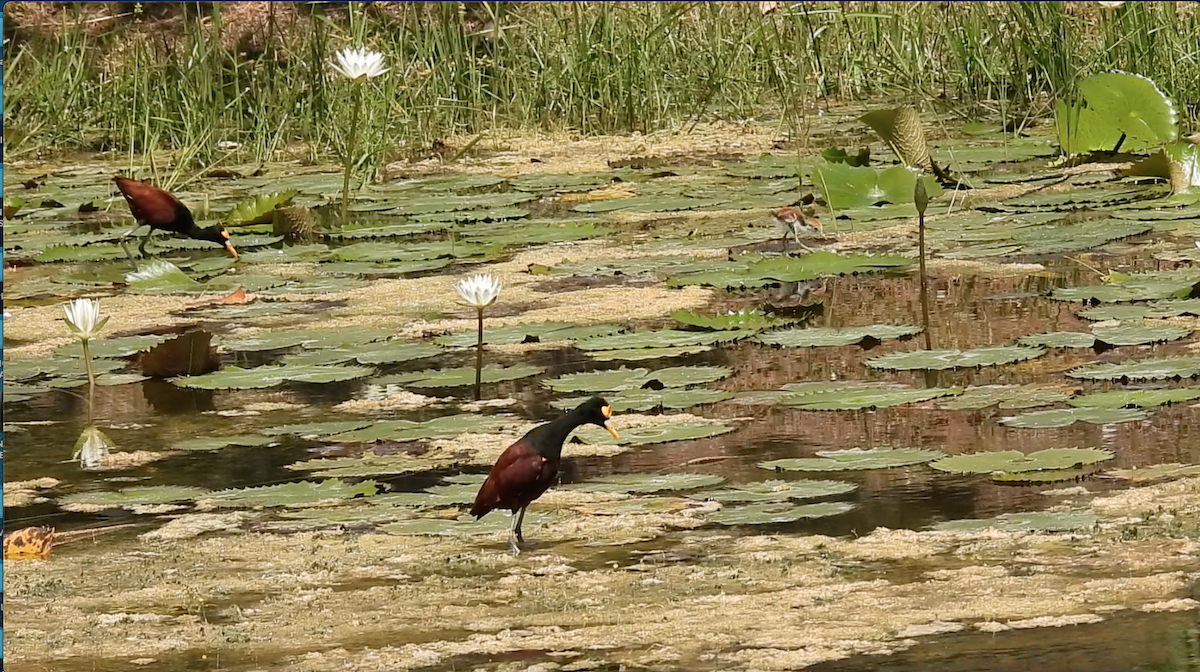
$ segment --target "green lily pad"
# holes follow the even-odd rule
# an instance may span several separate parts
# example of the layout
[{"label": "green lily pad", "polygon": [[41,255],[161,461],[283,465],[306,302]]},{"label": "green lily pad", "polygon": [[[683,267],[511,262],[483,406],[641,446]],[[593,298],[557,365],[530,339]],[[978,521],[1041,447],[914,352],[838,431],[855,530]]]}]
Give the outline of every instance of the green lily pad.
[{"label": "green lily pad", "polygon": [[244,352],[262,352],[301,346],[308,348],[350,348],[384,340],[395,333],[395,329],[374,327],[363,327],[347,329],[333,329],[279,330],[266,332],[249,337],[236,339],[223,342],[222,346],[231,351]]},{"label": "green lily pad", "polygon": [[1200,475],[1200,465],[1191,464],[1169,463],[1129,469],[1107,470],[1104,476],[1134,483],[1163,479],[1170,479],[1188,477]]},{"label": "green lily pad", "polygon": [[1149,380],[1179,378],[1190,378],[1200,375],[1200,357],[1181,356],[1137,361],[1128,361],[1120,363],[1097,363],[1077,368],[1066,372],[1069,377],[1092,380]]},{"label": "green lily pad", "polygon": [[[473,516],[463,515],[456,519],[434,518],[412,518],[381,526],[380,529],[387,534],[403,536],[470,536],[501,533],[507,532],[511,523],[509,517],[493,514],[477,521]],[[522,524],[525,534],[536,534],[538,528],[552,523],[558,517],[547,514],[528,510]]]},{"label": "green lily pad", "polygon": [[591,213],[600,213],[617,211],[652,212],[685,211],[708,207],[722,203],[720,199],[700,199],[680,195],[646,194],[627,198],[615,198],[585,202],[575,205],[572,209],[578,212]]},{"label": "green lily pad", "polygon": [[430,357],[438,355],[442,352],[437,346],[427,343],[401,342],[378,342],[355,348],[353,356],[360,364],[368,365],[397,363]]},{"label": "green lily pad", "polygon": [[1083,407],[1116,409],[1133,407],[1144,408],[1195,400],[1200,398],[1200,387],[1186,387],[1182,388],[1141,390],[1122,390],[1094,393],[1072,398],[1069,402],[1072,406]]},{"label": "green lily pad", "polygon": [[755,162],[733,164],[723,166],[729,176],[762,179],[793,178],[808,176],[811,161],[800,162],[795,155],[779,155],[766,153],[759,156]]},{"label": "green lily pad", "polygon": [[[90,340],[90,351],[93,358],[122,358],[146,351],[167,340],[167,336],[159,335],[139,335],[119,338],[97,339]],[[81,345],[77,342],[59,348],[55,351],[56,355],[63,357],[82,357],[82,350]]]},{"label": "green lily pad", "polygon": [[908,466],[926,463],[946,456],[941,451],[915,448],[880,448],[818,451],[819,458],[791,458],[760,462],[757,466],[767,469],[791,471],[837,471],[883,469]]},{"label": "green lily pad", "polygon": [[1006,532],[1064,532],[1090,529],[1098,523],[1098,517],[1092,512],[1048,512],[1010,513],[987,519],[967,519],[943,522],[935,526],[934,530],[952,532],[973,532],[994,529]]},{"label": "green lily pad", "polygon": [[268,436],[247,434],[240,435],[201,437],[185,440],[171,445],[172,450],[197,451],[214,451],[229,446],[239,446],[246,447],[267,446],[277,444],[277,439]]},{"label": "green lily pad", "polygon": [[1018,344],[1023,346],[1043,348],[1089,348],[1095,346],[1096,338],[1093,334],[1085,332],[1052,332],[1025,336],[1018,339]]},{"label": "green lily pad", "polygon": [[513,192],[489,193],[465,195],[415,195],[393,210],[394,214],[414,215],[499,208],[520,204],[535,199],[534,195],[517,191]]},{"label": "green lily pad", "polygon": [[[606,399],[615,412],[642,411],[657,409],[684,409],[699,405],[712,404],[732,398],[733,394],[725,391],[702,388],[689,388],[691,389],[629,390],[605,395]],[[573,397],[551,401],[551,406],[564,410],[571,410],[587,399],[587,397]]]},{"label": "green lily pad", "polygon": [[780,402],[805,410],[848,410],[868,408],[881,408],[925,401],[939,397],[961,394],[962,388],[913,388],[898,384],[875,382],[848,381],[844,382],[827,382],[792,384],[785,387],[788,393],[782,396]]},{"label": "green lily pad", "polygon": [[615,176],[610,173],[594,173],[592,174],[566,175],[536,175],[522,176],[511,181],[511,186],[515,189],[522,191],[544,194],[555,193],[568,193],[590,191],[610,184]]},{"label": "green lily pad", "polygon": [[1141,305],[1124,305],[1100,306],[1083,310],[1078,313],[1079,316],[1091,320],[1123,320],[1156,319],[1170,318],[1185,315],[1200,316],[1200,299],[1187,299],[1185,300],[1163,300]]},{"label": "green lily pad", "polygon": [[1200,281],[1200,273],[1189,269],[1179,271],[1163,271],[1130,275],[1110,274],[1107,284],[1080,287],[1058,288],[1051,293],[1051,298],[1066,301],[1092,301],[1111,303],[1128,301],[1189,298],[1196,290],[1196,286]]},{"label": "green lily pad", "polygon": [[202,285],[189,277],[175,265],[158,259],[152,259],[141,264],[140,270],[126,274],[125,281],[131,291],[153,293],[198,292],[204,289]]},{"label": "green lily pad", "polygon": [[[628,428],[619,428],[621,446],[635,446],[668,442],[708,438],[734,431],[734,427],[716,422],[700,422],[692,421],[660,425]],[[614,441],[607,431],[591,426],[585,426],[577,430],[576,436],[586,444],[610,444]]]},{"label": "green lily pad", "polygon": [[[870,167],[854,167],[844,164],[829,163],[813,167],[813,182],[831,208],[844,209],[873,205],[882,202],[897,204],[912,203],[917,174],[902,166],[895,166],[879,171]],[[929,198],[934,198],[942,193],[942,188],[933,176],[922,176]]]},{"label": "green lily pad", "polygon": [[273,436],[278,435],[294,435],[304,437],[313,437],[339,434],[366,427],[374,423],[371,419],[363,419],[328,421],[280,425],[264,429],[262,433]]},{"label": "green lily pad", "polygon": [[795,347],[843,346],[861,344],[867,341],[884,341],[908,338],[922,331],[921,327],[905,325],[885,325],[879,324],[862,327],[844,328],[812,328],[779,330],[757,335],[752,339],[762,344]]},{"label": "green lily pad", "polygon": [[208,503],[214,503],[219,506],[236,508],[250,507],[305,506],[332,499],[349,499],[357,497],[365,497],[375,494],[379,484],[370,480],[352,484],[336,479],[329,479],[320,482],[304,481],[266,486],[222,490],[210,493],[203,498]]},{"label": "green lily pad", "polygon": [[690,326],[710,330],[749,330],[756,331],[786,324],[797,320],[790,318],[780,318],[754,310],[743,309],[735,312],[731,311],[724,315],[707,315],[691,310],[676,310],[670,316],[677,321]]},{"label": "green lily pad", "polygon": [[944,457],[929,464],[936,470],[952,473],[990,474],[994,472],[1024,472],[1070,469],[1097,463],[1114,458],[1115,454],[1108,450],[1093,448],[1058,448],[1038,451],[1025,455],[1016,450],[987,452]]},{"label": "green lily pad", "polygon": [[[609,324],[580,325],[556,322],[548,322],[537,324],[516,325],[494,328],[485,327],[484,336],[485,344],[498,345],[538,342],[574,341],[617,333],[622,327]],[[477,343],[477,330],[449,333],[433,340],[438,344],[447,347],[474,347]]]},{"label": "green lily pad", "polygon": [[752,259],[710,264],[711,270],[672,277],[668,281],[669,286],[704,285],[728,288],[761,286],[781,282],[794,282],[814,279],[825,276],[874,272],[907,267],[914,262],[912,258],[894,255],[838,254],[822,250],[796,257]]},{"label": "green lily pad", "polygon": [[737,330],[704,332],[673,330],[667,329],[658,331],[634,332],[589,338],[575,342],[575,348],[586,351],[649,348],[661,348],[706,345],[731,342],[750,335],[746,332]]},{"label": "green lily pad", "polygon": [[273,387],[289,382],[316,383],[339,382],[369,376],[373,371],[371,367],[354,366],[283,365],[270,365],[245,369],[234,366],[226,367],[218,371],[198,376],[179,377],[170,379],[172,383],[181,387],[201,389],[257,389]]},{"label": "green lily pad", "polygon": [[615,493],[649,493],[669,491],[684,491],[713,486],[724,481],[723,477],[712,475],[683,473],[653,474],[636,473],[596,478],[584,482],[567,485],[563,489]]},{"label": "green lily pad", "polygon": [[623,367],[614,371],[602,371],[564,375],[557,378],[544,381],[545,386],[558,391],[579,391],[596,392],[615,391],[639,389],[656,382],[663,387],[681,387],[712,382],[731,375],[732,370],[725,367],[705,366],[662,368],[652,372],[646,369],[627,369]]},{"label": "green lily pad", "polygon": [[466,433],[491,433],[499,430],[512,423],[512,418],[504,416],[484,416],[473,414],[449,415],[423,422],[404,420],[381,420],[363,428],[327,435],[321,438],[331,441],[348,442],[405,441],[450,438]]},{"label": "green lily pad", "polygon": [[225,220],[232,226],[254,224],[270,222],[274,211],[277,207],[290,203],[297,193],[293,190],[259,194],[239,203],[225,216]]},{"label": "green lily pad", "polygon": [[605,350],[592,351],[587,353],[594,361],[640,361],[644,360],[687,356],[711,350],[713,346],[707,345],[665,347],[659,348],[636,348]]},{"label": "green lily pad", "polygon": [[999,404],[1000,409],[1022,409],[1064,402],[1071,398],[1071,393],[1060,386],[1030,384],[1028,385],[996,385],[969,387],[959,396],[938,403],[938,407],[949,410],[980,409]]},{"label": "green lily pad", "polygon": [[369,452],[359,457],[323,458],[307,460],[287,465],[287,469],[306,471],[310,471],[313,476],[329,478],[342,477],[366,477],[429,472],[454,466],[462,460],[442,455],[434,458],[406,453],[378,455]]},{"label": "green lily pad", "polygon": [[1097,340],[1115,346],[1141,345],[1150,343],[1171,341],[1186,337],[1191,333],[1190,329],[1178,326],[1170,325],[1138,324],[1123,324],[1114,326],[1095,326],[1092,330]]},{"label": "green lily pad", "polygon": [[1177,136],[1176,111],[1171,102],[1149,78],[1139,75],[1116,72],[1096,74],[1078,82],[1077,86],[1089,108],[1097,114],[1099,120],[1127,136],[1131,142],[1138,141],[1146,146],[1157,145],[1175,140]]},{"label": "green lily pad", "polygon": [[[468,386],[475,384],[476,370],[473,366],[445,369],[434,369],[379,377],[373,381],[380,385],[395,384],[415,388],[436,388]],[[511,366],[490,364],[483,367],[480,372],[481,383],[493,383],[523,378],[538,375],[544,372],[545,368],[527,364],[519,363]]]},{"label": "green lily pad", "polygon": [[804,519],[827,517],[846,513],[854,509],[855,505],[845,502],[829,502],[803,505],[794,505],[787,503],[766,503],[724,508],[708,515],[709,522],[723,525],[756,525],[789,523]]},{"label": "green lily pad", "polygon": [[1001,419],[1000,423],[1007,426],[1023,428],[1044,428],[1065,427],[1080,421],[1096,424],[1114,424],[1145,419],[1149,415],[1141,409],[1082,407],[1069,409],[1058,409],[1033,412]]},{"label": "green lily pad", "polygon": [[262,263],[269,264],[316,262],[325,261],[331,257],[333,252],[329,247],[323,244],[309,244],[305,245],[286,245],[281,248],[272,248],[243,253],[240,258],[243,263],[256,264]]},{"label": "green lily pad", "polygon": [[203,488],[161,485],[163,486],[136,486],[115,491],[93,491],[68,495],[58,500],[64,505],[101,506],[115,508],[172,503],[193,500],[206,495],[209,491]]},{"label": "green lily pad", "polygon": [[357,275],[372,277],[383,276],[398,276],[410,273],[414,273],[441,269],[453,263],[454,259],[446,257],[426,260],[412,260],[374,263],[368,262],[342,262],[322,263],[318,269],[320,273],[334,276]]},{"label": "green lily pad", "polygon": [[702,501],[709,500],[721,502],[722,504],[780,502],[794,500],[819,499],[849,493],[858,488],[855,484],[837,480],[808,480],[792,481],[772,480],[762,482],[742,484],[719,490],[704,491],[689,496],[693,499]]},{"label": "green lily pad", "polygon": [[892,353],[869,359],[865,363],[868,367],[892,370],[938,370],[1002,365],[1038,357],[1045,353],[1044,349],[1021,346],[1000,346],[979,348],[965,351],[955,350],[924,350]]}]

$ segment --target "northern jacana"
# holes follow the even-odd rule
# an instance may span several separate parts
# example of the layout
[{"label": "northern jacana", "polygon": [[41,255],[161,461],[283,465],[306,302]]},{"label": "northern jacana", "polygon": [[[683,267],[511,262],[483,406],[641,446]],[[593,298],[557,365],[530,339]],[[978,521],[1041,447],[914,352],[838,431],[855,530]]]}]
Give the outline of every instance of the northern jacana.
[{"label": "northern jacana", "polygon": [[220,224],[204,228],[197,226],[189,209],[172,194],[144,183],[117,175],[113,178],[138,223],[125,237],[129,237],[143,224],[151,227],[137,249],[145,256],[145,246],[155,229],[167,231],[188,236],[193,239],[212,242],[225,247],[235,259],[239,257],[231,242],[229,233]]},{"label": "northern jacana", "polygon": [[781,239],[786,250],[787,235],[790,233],[800,247],[811,252],[812,250],[800,242],[799,234],[814,235],[812,234],[824,235],[821,223],[816,218],[807,218],[800,208],[790,206],[781,208],[772,212],[772,216],[783,232]]},{"label": "northern jacana", "polygon": [[542,495],[556,480],[560,466],[563,443],[577,427],[587,424],[594,424],[604,428],[619,442],[620,436],[610,423],[612,408],[603,398],[593,397],[553,421],[537,426],[505,450],[496,461],[479,491],[470,512],[478,519],[495,509],[510,509],[513,513],[513,522],[510,530],[509,543],[515,555],[520,553],[520,544],[524,542],[521,532],[521,525],[527,506]]}]

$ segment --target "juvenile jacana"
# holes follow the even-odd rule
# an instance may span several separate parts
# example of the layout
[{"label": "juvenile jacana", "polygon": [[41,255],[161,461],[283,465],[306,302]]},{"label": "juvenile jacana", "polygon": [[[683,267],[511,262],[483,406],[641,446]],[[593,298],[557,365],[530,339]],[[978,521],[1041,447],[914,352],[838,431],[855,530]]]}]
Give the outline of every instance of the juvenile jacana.
[{"label": "juvenile jacana", "polygon": [[193,239],[213,242],[226,248],[235,259],[239,256],[231,242],[229,233],[220,224],[204,228],[197,226],[189,209],[175,197],[166,191],[118,175],[113,178],[138,223],[125,237],[131,236],[138,227],[144,224],[151,227],[138,247],[140,253],[144,255],[147,242],[155,229],[163,230],[185,235]]},{"label": "juvenile jacana", "polygon": [[786,250],[787,236],[790,233],[800,247],[811,252],[811,249],[800,242],[799,236],[800,232],[809,235],[818,234],[824,236],[821,223],[816,218],[807,218],[800,208],[789,206],[781,208],[772,212],[772,216],[783,232],[781,239]]},{"label": "juvenile jacana", "polygon": [[521,525],[527,506],[543,494],[557,478],[564,440],[578,427],[585,424],[594,424],[604,428],[619,442],[620,436],[610,423],[613,408],[601,397],[593,397],[557,419],[534,428],[510,446],[500,455],[478,493],[470,513],[478,519],[495,509],[510,509],[513,513],[513,520],[508,542],[515,554],[520,554],[520,544],[524,542],[521,532]]}]

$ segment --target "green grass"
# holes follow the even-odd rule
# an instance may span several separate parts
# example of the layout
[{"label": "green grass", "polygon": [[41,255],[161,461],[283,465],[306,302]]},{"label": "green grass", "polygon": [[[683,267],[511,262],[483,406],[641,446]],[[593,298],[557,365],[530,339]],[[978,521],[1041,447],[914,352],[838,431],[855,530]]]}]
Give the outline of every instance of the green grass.
[{"label": "green grass", "polygon": [[[349,14],[305,10],[296,31],[266,31],[261,51],[251,60],[221,45],[228,27],[219,2],[203,10],[182,2],[185,31],[170,37],[128,23],[92,36],[81,23],[6,44],[4,112],[7,150],[11,158],[75,149],[121,152],[134,164],[155,151],[172,151],[178,177],[193,167],[229,162],[260,162],[301,151],[314,161],[331,161],[345,141],[350,87],[332,77],[328,65],[333,50],[359,43],[384,52],[392,72],[369,83],[357,159],[364,176],[384,162],[451,135],[485,133],[493,129],[571,129],[586,134],[681,129],[715,118],[770,118],[800,137],[805,134],[804,116],[826,99],[851,100],[884,97],[959,117],[1016,120],[1048,113],[1056,97],[1072,94],[1079,78],[1114,68],[1149,76],[1177,103],[1184,124],[1196,124],[1200,106],[1200,12],[1185,13],[1173,3],[1129,3],[1115,10],[1084,3],[1087,14],[1068,13],[1062,3],[847,3],[815,2],[783,3],[774,15],[762,16],[756,3],[655,2],[639,3],[489,3],[484,6],[498,30],[488,35],[469,34],[456,3],[429,3],[396,16],[351,4]],[[217,148],[221,140],[241,143],[233,153]]]}]

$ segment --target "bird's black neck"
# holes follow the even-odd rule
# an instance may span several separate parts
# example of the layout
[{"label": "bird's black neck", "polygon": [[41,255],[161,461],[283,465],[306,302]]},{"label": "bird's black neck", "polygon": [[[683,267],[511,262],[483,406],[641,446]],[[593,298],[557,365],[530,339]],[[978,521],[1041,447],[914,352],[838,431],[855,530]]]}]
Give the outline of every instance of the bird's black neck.
[{"label": "bird's black neck", "polygon": [[558,460],[561,456],[563,444],[572,431],[587,422],[581,413],[573,411],[552,421],[539,426],[530,431],[526,437],[531,446],[542,456],[551,460]]}]

